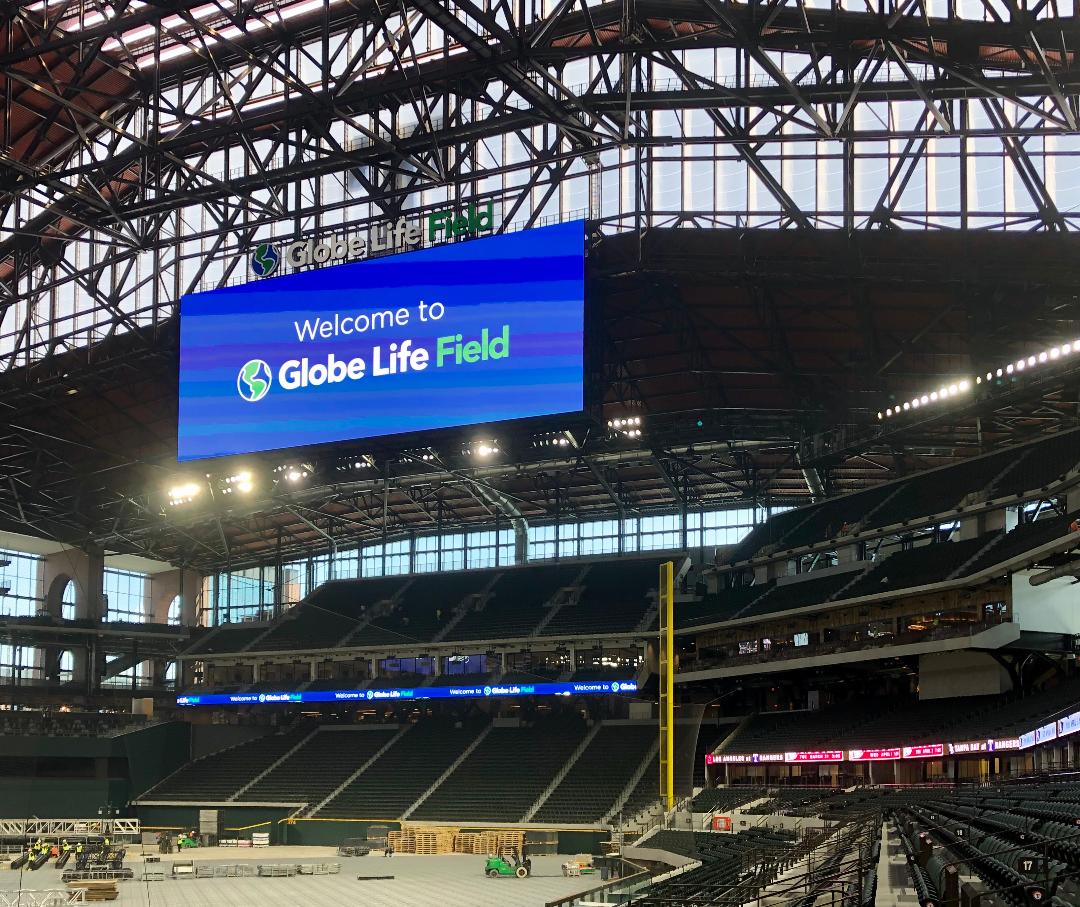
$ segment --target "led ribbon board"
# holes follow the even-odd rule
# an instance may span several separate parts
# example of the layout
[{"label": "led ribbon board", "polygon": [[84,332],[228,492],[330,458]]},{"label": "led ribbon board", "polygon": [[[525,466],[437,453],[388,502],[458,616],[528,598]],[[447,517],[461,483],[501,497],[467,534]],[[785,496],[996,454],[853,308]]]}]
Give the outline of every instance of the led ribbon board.
[{"label": "led ribbon board", "polygon": [[177,706],[194,706],[273,703],[375,702],[435,699],[457,699],[532,696],[569,696],[632,693],[637,691],[636,681],[594,681],[524,684],[467,685],[443,687],[416,687],[396,689],[344,690],[325,691],[184,695],[176,697]]},{"label": "led ribbon board", "polygon": [[579,411],[583,408],[584,221],[578,221],[266,279],[181,298],[178,459],[182,461]]}]

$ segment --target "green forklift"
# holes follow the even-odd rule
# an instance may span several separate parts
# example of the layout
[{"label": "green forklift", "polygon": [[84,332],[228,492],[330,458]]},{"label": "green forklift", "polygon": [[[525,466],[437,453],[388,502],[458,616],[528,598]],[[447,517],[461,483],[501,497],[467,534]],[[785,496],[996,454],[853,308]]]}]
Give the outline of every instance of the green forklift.
[{"label": "green forklift", "polygon": [[484,872],[487,877],[492,878],[503,876],[515,876],[519,878],[525,878],[531,875],[531,860],[526,856],[523,860],[515,850],[512,855],[513,862],[500,855],[489,855],[486,860]]}]

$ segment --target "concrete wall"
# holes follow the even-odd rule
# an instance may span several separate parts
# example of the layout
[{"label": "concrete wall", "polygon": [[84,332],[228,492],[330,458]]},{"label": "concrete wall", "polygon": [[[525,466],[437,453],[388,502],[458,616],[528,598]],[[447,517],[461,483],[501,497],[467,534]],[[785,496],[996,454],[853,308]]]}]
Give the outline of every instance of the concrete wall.
[{"label": "concrete wall", "polygon": [[1080,634],[1080,587],[1069,577],[1058,578],[1035,588],[1029,584],[1029,576],[1042,571],[1019,571],[1012,575],[1012,601],[1013,619],[1022,630],[1029,631],[1071,634]]},{"label": "concrete wall", "polygon": [[922,654],[919,659],[919,700],[939,699],[963,696],[994,695],[1007,692],[1012,688],[1008,673],[990,656],[984,653],[968,651]]},{"label": "concrete wall", "polygon": [[[41,769],[31,764],[24,776],[0,778],[0,816],[9,818],[30,815],[45,818],[95,817],[99,807],[108,805],[123,810],[132,799],[178,768],[188,759],[190,727],[184,722],[170,722],[107,738],[4,737],[2,747],[3,755],[40,760],[76,759],[80,763],[65,769],[73,777],[54,777],[57,763],[53,763],[48,775],[37,774]],[[94,764],[86,769],[91,759]]]}]

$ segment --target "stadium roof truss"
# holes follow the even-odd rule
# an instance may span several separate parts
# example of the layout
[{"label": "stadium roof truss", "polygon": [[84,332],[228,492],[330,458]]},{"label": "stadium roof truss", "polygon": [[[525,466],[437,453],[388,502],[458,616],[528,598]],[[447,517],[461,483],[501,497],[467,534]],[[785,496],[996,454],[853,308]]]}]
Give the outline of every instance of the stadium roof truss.
[{"label": "stadium roof truss", "polygon": [[203,2],[42,0],[5,6],[0,51],[4,177],[0,192],[0,300],[5,306],[0,353],[8,366],[167,317],[182,292],[237,277],[255,240],[334,231],[464,199],[492,199],[504,224],[528,224],[581,211],[606,232],[669,225],[829,228],[974,227],[1068,230],[1080,223],[1079,193],[1076,46],[1072,0],[733,3],[722,0],[542,0]]},{"label": "stadium roof truss", "polygon": [[[1049,245],[946,245],[926,255],[958,270],[925,291],[929,304],[900,319],[869,298],[874,281],[896,295],[926,282],[919,254],[892,261],[862,235],[924,237],[946,228],[1066,234],[1080,225],[1080,77],[1073,0],[776,0],[742,3],[719,0],[397,0],[38,1],[0,4],[0,369],[0,405],[11,418],[0,440],[0,520],[51,535],[104,538],[110,546],[206,563],[231,563],[240,540],[296,533],[297,544],[320,543],[309,520],[351,521],[357,537],[375,535],[382,516],[485,521],[511,499],[533,517],[807,495],[806,461],[827,460],[851,441],[801,450],[792,440],[880,407],[889,368],[910,391],[1028,342],[1058,343],[1076,326],[1077,246],[1066,236]],[[160,485],[174,449],[176,302],[185,292],[244,279],[248,254],[256,242],[335,234],[475,199],[492,201],[504,230],[577,216],[588,217],[611,304],[601,331],[603,400],[643,404],[650,413],[725,412],[725,426],[696,449],[673,414],[641,451],[524,460],[483,487],[461,470],[405,483],[390,475],[330,492],[326,506],[341,514],[293,512],[278,503],[257,515],[164,531],[157,507],[129,489]],[[932,465],[964,445],[1076,418],[1075,396],[1058,383],[971,413],[960,434],[925,420],[899,440],[886,437],[826,474],[831,490],[850,490],[901,464]],[[791,322],[806,324],[805,275],[816,270],[820,322],[855,337],[871,379],[854,389],[821,377],[808,381],[801,355],[823,342],[810,330],[793,336]],[[740,309],[755,322],[756,347],[734,325],[709,322],[710,298],[670,287],[674,271],[700,273],[740,289]],[[1026,273],[989,299],[1001,258],[1030,252]],[[666,227],[717,231],[716,247],[664,238]],[[654,328],[673,344],[684,365],[639,350],[657,347]],[[744,395],[730,374],[768,377],[775,385]],[[850,351],[835,350],[821,372],[851,369]],[[822,287],[831,280],[849,315],[834,314]],[[767,247],[746,240],[748,227],[778,231]],[[715,349],[748,360],[723,371]],[[933,356],[912,358],[923,341]]]}]

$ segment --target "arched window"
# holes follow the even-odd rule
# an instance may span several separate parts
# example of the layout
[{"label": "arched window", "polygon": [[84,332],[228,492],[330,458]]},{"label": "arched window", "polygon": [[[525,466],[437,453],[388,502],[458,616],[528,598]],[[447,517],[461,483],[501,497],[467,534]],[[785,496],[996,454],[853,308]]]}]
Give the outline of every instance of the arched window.
[{"label": "arched window", "polygon": [[180,625],[182,622],[182,597],[178,594],[173,599],[169,606],[167,622],[171,625]]},{"label": "arched window", "polygon": [[69,682],[73,680],[74,670],[74,654],[71,650],[66,650],[61,653],[59,663],[59,679],[61,683]]},{"label": "arched window", "polygon": [[[76,613],[76,586],[74,580],[69,580],[66,585],[63,592],[61,604],[61,617],[67,620],[71,620],[75,619]],[[64,654],[71,656],[70,652]]]}]

